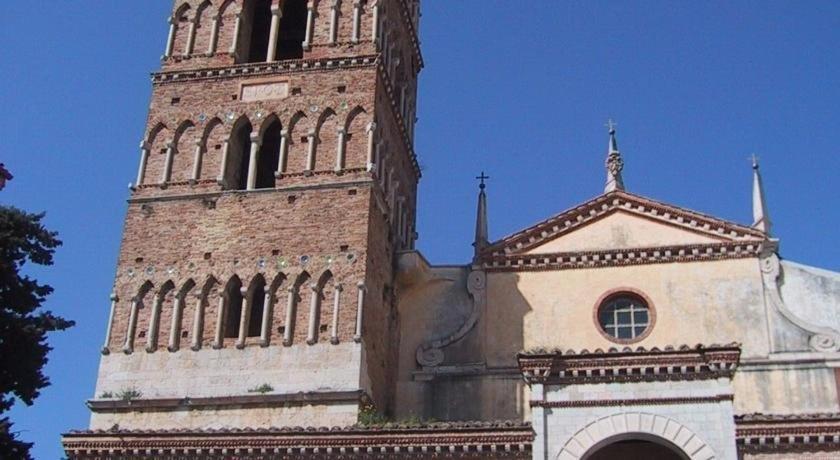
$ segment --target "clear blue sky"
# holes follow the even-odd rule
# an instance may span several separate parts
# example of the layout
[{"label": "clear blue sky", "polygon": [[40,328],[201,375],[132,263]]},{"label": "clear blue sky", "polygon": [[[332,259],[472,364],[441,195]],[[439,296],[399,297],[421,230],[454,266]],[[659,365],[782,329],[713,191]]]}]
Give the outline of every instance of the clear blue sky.
[{"label": "clear blue sky", "polygon": [[[460,263],[469,260],[477,188],[473,177],[485,169],[492,178],[489,185],[491,236],[496,239],[592,197],[602,191],[607,140],[604,124],[608,116],[617,119],[627,187],[634,192],[743,223],[751,222],[751,172],[747,158],[753,151],[762,158],[768,201],[785,258],[840,271],[838,184],[840,104],[840,1],[599,2],[468,0],[423,0],[422,35],[426,66],[421,76],[417,151],[424,169],[419,202],[419,248],[435,263]],[[23,438],[36,442],[36,459],[60,458],[59,432],[86,426],[89,417],[83,401],[92,396],[128,192],[126,186],[134,177],[150,94],[149,72],[157,69],[164,46],[171,0],[93,1],[3,0],[0,4],[0,77],[0,156],[16,177],[0,195],[0,202],[48,213],[47,224],[65,240],[53,268],[32,272],[56,288],[48,307],[78,322],[74,330],[52,337],[54,348],[47,371],[53,382],[33,407],[12,412]]]}]

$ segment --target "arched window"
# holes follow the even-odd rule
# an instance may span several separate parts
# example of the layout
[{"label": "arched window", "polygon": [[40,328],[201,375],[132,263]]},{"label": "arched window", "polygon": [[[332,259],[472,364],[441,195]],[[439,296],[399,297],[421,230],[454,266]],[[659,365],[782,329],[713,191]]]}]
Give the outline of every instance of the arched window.
[{"label": "arched window", "polygon": [[242,296],[241,292],[242,284],[238,277],[234,276],[228,284],[225,293],[227,307],[227,311],[225,317],[224,338],[237,338],[239,334],[239,327],[242,311]]},{"label": "arched window", "polygon": [[276,118],[268,122],[270,123],[265,130],[262,139],[262,144],[258,155],[256,183],[255,188],[259,189],[264,188],[273,188],[275,185],[275,173],[278,169],[279,153],[281,145],[282,133],[282,126]]},{"label": "arched window", "polygon": [[283,3],[282,16],[279,26],[279,31],[277,39],[277,59],[281,60],[288,59],[299,59],[303,58],[303,43],[306,37],[307,9],[307,0],[285,0]]},{"label": "arched window", "polygon": [[225,169],[225,174],[224,181],[226,189],[241,190],[247,189],[247,183],[250,155],[251,134],[253,130],[251,123],[245,117],[241,117],[234,125],[230,140],[227,162]]},{"label": "arched window", "polygon": [[247,337],[260,337],[262,322],[265,309],[265,304],[266,284],[262,276],[258,276],[255,280],[250,291],[250,300],[249,298],[250,312],[247,327]]},{"label": "arched window", "polygon": [[271,0],[257,0],[250,3],[251,7],[249,25],[250,23],[250,38],[248,44],[247,62],[265,62],[267,58],[268,46],[271,24]]}]

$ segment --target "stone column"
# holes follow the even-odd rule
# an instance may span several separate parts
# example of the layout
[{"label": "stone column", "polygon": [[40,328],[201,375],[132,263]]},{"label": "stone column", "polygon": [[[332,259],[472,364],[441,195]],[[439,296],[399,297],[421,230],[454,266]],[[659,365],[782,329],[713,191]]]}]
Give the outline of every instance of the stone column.
[{"label": "stone column", "polygon": [[292,285],[287,289],[288,293],[287,306],[285,320],[285,326],[283,342],[283,346],[291,346],[293,342],[293,329],[295,318],[296,294],[296,290]]},{"label": "stone column", "polygon": [[168,22],[170,26],[169,31],[164,57],[167,58],[171,57],[173,53],[174,42],[177,29],[177,20],[173,17],[169,17]]},{"label": "stone column", "polygon": [[306,171],[310,172],[314,171],[315,167],[315,159],[317,143],[317,134],[314,129],[309,132],[308,137],[308,151]]},{"label": "stone column", "polygon": [[272,62],[276,60],[277,42],[279,31],[280,20],[282,17],[282,10],[279,5],[273,5],[271,8],[272,19],[271,20],[270,33],[267,54],[267,62]]},{"label": "stone column", "polygon": [[216,349],[222,349],[224,342],[224,326],[225,312],[227,305],[227,300],[225,295],[221,293],[219,300],[218,307],[217,318],[213,348]]},{"label": "stone column", "polygon": [[239,37],[241,30],[242,22],[242,18],[241,11],[235,15],[235,23],[232,42],[229,54],[235,58],[237,53],[237,50],[239,42]]},{"label": "stone column", "polygon": [[210,41],[208,46],[207,55],[209,57],[215,54],[218,42],[220,17],[217,14],[212,20]]},{"label": "stone column", "polygon": [[342,128],[338,129],[337,152],[335,170],[337,172],[341,172],[344,168],[346,148],[346,129]]},{"label": "stone column", "polygon": [[238,336],[236,348],[241,349],[245,347],[247,336],[250,317],[250,313],[252,306],[252,300],[248,300],[248,290],[244,287],[240,289],[241,298],[240,311],[240,316]]},{"label": "stone column", "polygon": [[373,43],[377,43],[378,39],[380,23],[379,25],[379,7],[378,3],[374,0],[375,2],[372,7],[372,29],[371,40]]},{"label": "stone column", "polygon": [[174,157],[175,151],[174,141],[170,141],[167,145],[166,156],[164,168],[161,179],[161,185],[165,184],[170,181],[171,174],[171,170]]},{"label": "stone column", "polygon": [[118,300],[116,293],[111,293],[110,298],[110,310],[109,317],[107,325],[106,334],[103,347],[101,351],[104,356],[110,354],[110,344],[112,333],[111,333],[113,326],[114,318]]},{"label": "stone column", "polygon": [[261,327],[260,346],[267,347],[270,342],[270,333],[271,319],[273,315],[272,294],[270,290],[266,290],[264,297],[263,310],[263,315],[261,319]]},{"label": "stone column", "polygon": [[354,43],[358,43],[360,39],[361,12],[361,0],[354,0],[353,20],[351,41]]},{"label": "stone column", "polygon": [[220,172],[217,181],[218,184],[224,186],[227,169],[228,157],[229,156],[230,144],[229,140],[226,140],[223,144],[223,148],[221,157]]},{"label": "stone column", "polygon": [[203,344],[204,303],[205,299],[200,292],[196,294],[196,304],[193,324],[192,339],[192,350],[196,351],[200,350]]},{"label": "stone column", "polygon": [[307,338],[307,344],[312,345],[316,344],[318,339],[319,316],[320,299],[322,292],[318,285],[313,283],[310,286],[311,293],[309,318]]},{"label": "stone column", "polygon": [[357,295],[357,314],[355,331],[354,338],[354,342],[360,342],[362,337],[363,315],[363,311],[364,305],[365,295],[367,288],[363,282],[359,282],[357,285],[358,292]]},{"label": "stone column", "polygon": [[368,124],[366,131],[368,135],[367,152],[367,170],[370,171],[373,169],[375,158],[376,141],[375,137],[377,125],[374,121]]},{"label": "stone column", "polygon": [[339,324],[340,302],[341,293],[344,287],[340,284],[335,285],[333,308],[332,317],[332,321],[331,344],[339,344],[339,337],[338,330]]},{"label": "stone column", "polygon": [[195,182],[199,180],[200,178],[203,159],[203,143],[201,139],[195,141],[195,147],[194,162],[192,174],[192,181]]},{"label": "stone column", "polygon": [[196,35],[197,23],[199,19],[195,17],[190,22],[187,43],[183,55],[188,56],[192,55],[194,47]]},{"label": "stone column", "polygon": [[311,47],[315,10],[315,0],[309,0],[307,4],[307,10],[308,8],[306,27],[305,35],[305,39],[303,43],[303,47],[306,51]]},{"label": "stone column", "polygon": [[157,337],[159,328],[160,314],[161,309],[164,298],[164,294],[160,292],[155,298],[146,339],[146,351],[150,353],[156,351],[157,347]]},{"label": "stone column", "polygon": [[[535,435],[532,449],[533,459],[547,460],[549,458],[548,449],[549,442],[548,437],[547,415],[544,407],[538,405],[531,408],[531,418]],[[531,400],[545,401],[545,393],[543,384],[531,384]]]},{"label": "stone column", "polygon": [[139,187],[143,182],[145,178],[145,173],[148,160],[149,152],[151,145],[144,140],[140,144],[141,153],[141,157],[136,179],[135,187]]},{"label": "stone column", "polygon": [[124,353],[129,354],[133,351],[137,320],[138,311],[140,307],[140,299],[134,298],[132,302],[127,330],[126,337],[123,349]]},{"label": "stone column", "polygon": [[278,162],[278,168],[275,173],[275,177],[279,177],[285,172],[287,159],[289,134],[288,130],[285,129],[281,131],[281,139]]},{"label": "stone column", "polygon": [[337,36],[338,24],[340,9],[340,0],[331,0],[331,20],[329,34],[329,43],[334,45],[337,41]]},{"label": "stone column", "polygon": [[168,351],[173,352],[178,351],[180,344],[180,330],[184,299],[181,294],[175,296],[173,307],[173,312],[170,329]]},{"label": "stone column", "polygon": [[259,134],[255,133],[251,135],[250,153],[247,183],[247,190],[254,190],[256,186],[257,170],[257,166],[259,151],[261,146],[260,141]]}]

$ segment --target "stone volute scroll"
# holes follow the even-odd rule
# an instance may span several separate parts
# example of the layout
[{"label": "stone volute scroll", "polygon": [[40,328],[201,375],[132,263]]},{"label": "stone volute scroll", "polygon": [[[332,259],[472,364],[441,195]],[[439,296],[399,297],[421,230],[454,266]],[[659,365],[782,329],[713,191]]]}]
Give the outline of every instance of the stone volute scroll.
[{"label": "stone volute scroll", "polygon": [[467,281],[467,291],[469,292],[472,302],[470,313],[464,323],[459,326],[455,331],[442,338],[426,342],[419,346],[416,352],[416,362],[425,368],[436,367],[444,362],[445,356],[443,349],[448,346],[464,338],[475,326],[479,320],[481,311],[486,307],[486,273],[482,270],[473,270],[469,275]]},{"label": "stone volute scroll", "polygon": [[[771,351],[775,352],[790,351],[799,351],[834,352],[840,351],[840,333],[831,328],[814,325],[800,318],[787,307],[781,293],[781,286],[784,276],[778,254],[778,239],[768,239],[765,243],[759,258],[765,297],[767,299],[768,317],[771,322],[771,331],[778,330],[786,331],[781,337],[771,333],[770,339]],[[773,324],[775,321],[782,324]]]}]

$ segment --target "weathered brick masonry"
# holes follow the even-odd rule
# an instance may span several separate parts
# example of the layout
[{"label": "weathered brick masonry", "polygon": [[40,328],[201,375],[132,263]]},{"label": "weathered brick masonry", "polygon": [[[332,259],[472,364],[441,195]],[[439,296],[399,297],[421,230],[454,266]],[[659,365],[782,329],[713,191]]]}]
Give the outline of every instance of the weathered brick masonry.
[{"label": "weathered brick masonry", "polygon": [[[324,363],[348,367],[343,374],[351,382],[317,382],[299,389],[316,392],[325,387],[360,388],[381,411],[390,411],[398,336],[392,277],[394,251],[413,247],[416,196],[419,170],[412,146],[417,74],[422,66],[416,33],[417,7],[403,0],[341,1],[263,0],[175,1],[162,70],[152,75],[153,89],[137,178],[132,187],[114,286],[112,317],[96,399],[105,399],[131,378],[127,373],[159,361],[139,359],[138,354],[205,354],[230,349],[318,347]],[[342,343],[360,347],[361,362],[330,363],[330,351]],[[190,367],[159,369],[161,379],[191,373]],[[188,398],[191,388],[180,394],[154,390],[163,398]],[[124,420],[134,428],[144,428],[135,414]],[[327,416],[308,420],[329,425],[336,421]],[[126,413],[155,410],[152,402]],[[182,361],[197,366],[213,357]],[[150,382],[136,381],[138,387],[149,388]],[[219,379],[231,378],[220,368]],[[182,388],[161,383],[157,388]],[[307,403],[319,405],[315,395]]]}]

